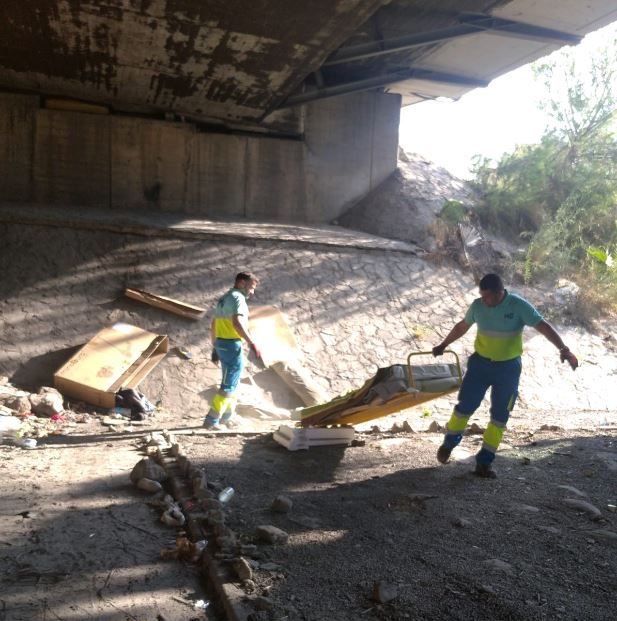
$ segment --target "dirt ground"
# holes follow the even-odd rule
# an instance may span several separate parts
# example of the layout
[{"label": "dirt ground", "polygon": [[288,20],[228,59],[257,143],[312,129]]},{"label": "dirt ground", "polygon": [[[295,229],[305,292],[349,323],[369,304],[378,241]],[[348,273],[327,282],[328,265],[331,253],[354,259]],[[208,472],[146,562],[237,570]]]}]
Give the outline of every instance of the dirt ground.
[{"label": "dirt ground", "polygon": [[[443,424],[452,406],[453,396],[409,411],[357,428],[355,445],[290,452],[274,442],[270,432],[282,422],[274,414],[300,405],[267,374],[249,365],[243,387],[270,399],[270,413],[253,406],[242,434],[206,434],[200,423],[218,379],[205,327],[119,297],[124,284],[135,285],[209,308],[228,284],[230,265],[255,266],[263,279],[260,303],[277,303],[290,317],[312,373],[333,396],[360,384],[370,368],[399,359],[411,348],[425,349],[436,337],[426,326],[451,323],[465,305],[466,275],[399,252],[247,241],[156,239],[124,234],[0,225],[5,244],[0,254],[1,374],[28,391],[49,383],[54,370],[103,325],[122,320],[165,335],[194,354],[190,361],[171,353],[140,386],[159,409],[144,425],[103,426],[104,413],[92,410],[90,420],[51,429],[34,450],[0,444],[0,621],[96,620],[181,621],[224,618],[194,562],[161,560],[160,550],[173,545],[178,529],[161,523],[159,509],[147,503],[151,496],[134,488],[127,477],[143,453],[143,437],[149,432],[165,429],[175,432],[186,455],[205,472],[216,490],[231,485],[236,491],[226,510],[228,525],[247,543],[254,543],[257,525],[275,525],[290,534],[285,545],[257,544],[252,582],[238,583],[254,611],[251,621],[393,619],[613,619],[617,562],[615,409],[597,405],[610,402],[617,370],[605,340],[572,328],[567,336],[588,352],[577,375],[565,373],[536,340],[527,343],[524,399],[497,458],[497,480],[478,480],[469,473],[480,435],[466,437],[452,464],[439,466],[434,457],[441,435],[427,431],[431,423]],[[289,514],[272,513],[270,503],[281,493],[294,502]],[[388,431],[406,419],[414,431]],[[477,424],[487,424],[484,405]],[[402,322],[415,339],[401,331]]]},{"label": "dirt ground", "polygon": [[[268,608],[253,619],[325,620],[386,619],[613,619],[617,568],[614,479],[617,471],[617,437],[614,431],[602,433],[551,431],[510,434],[497,460],[499,479],[482,481],[473,476],[467,450],[474,451],[481,436],[467,435],[453,462],[442,467],[434,460],[440,434],[383,432],[356,434],[356,447],[316,447],[292,453],[273,441],[270,434],[208,435],[198,428],[177,430],[183,451],[218,488],[233,486],[236,492],[226,511],[226,522],[245,543],[257,543],[252,582],[239,583],[249,603],[265,596]],[[106,433],[95,420],[73,436],[49,436],[32,452],[4,445],[0,449],[2,510],[0,619],[6,621],[62,619],[161,620],[222,619],[212,605],[205,611],[195,607],[197,601],[210,599],[193,563],[160,560],[160,548],[172,547],[176,529],[158,522],[159,511],[147,504],[148,495],[131,487],[127,474],[140,456],[141,432]],[[275,525],[290,535],[287,544],[267,545],[258,542],[254,531],[258,525]],[[273,513],[270,503],[281,494],[294,503],[288,514]],[[566,499],[585,500],[602,512],[599,517],[567,504]],[[375,584],[386,601],[374,601]]]}]

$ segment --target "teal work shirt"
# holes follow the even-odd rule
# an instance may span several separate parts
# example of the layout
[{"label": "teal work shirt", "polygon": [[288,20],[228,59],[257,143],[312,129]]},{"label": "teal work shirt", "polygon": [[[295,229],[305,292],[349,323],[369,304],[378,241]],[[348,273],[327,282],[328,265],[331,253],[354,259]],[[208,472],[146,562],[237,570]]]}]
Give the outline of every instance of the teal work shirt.
[{"label": "teal work shirt", "polygon": [[525,326],[535,326],[542,321],[543,317],[534,306],[520,296],[505,291],[504,299],[496,307],[489,307],[482,302],[481,298],[477,298],[470,306],[463,320],[469,325],[477,324],[477,333],[474,345],[475,351],[480,355],[493,361],[504,361],[513,359],[522,355],[523,347],[522,333]]},{"label": "teal work shirt", "polygon": [[241,335],[237,331],[233,324],[233,317],[238,314],[248,320],[249,315],[249,311],[244,292],[232,287],[218,302],[214,312],[215,334],[215,338],[234,339],[240,339]]}]

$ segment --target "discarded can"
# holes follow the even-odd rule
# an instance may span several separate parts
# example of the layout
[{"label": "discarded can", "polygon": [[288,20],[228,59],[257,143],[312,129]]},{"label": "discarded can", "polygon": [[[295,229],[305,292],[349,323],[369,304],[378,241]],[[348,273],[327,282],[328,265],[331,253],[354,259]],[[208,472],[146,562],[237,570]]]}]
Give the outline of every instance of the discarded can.
[{"label": "discarded can", "polygon": [[218,500],[222,503],[224,504],[228,502],[233,496],[235,492],[234,488],[232,487],[227,487],[221,491],[218,496]]},{"label": "discarded can", "polygon": [[26,449],[33,449],[37,448],[37,440],[33,438],[22,438],[18,443],[21,448]]},{"label": "discarded can", "polygon": [[192,354],[188,350],[183,347],[176,347],[176,352],[182,357],[186,359],[192,359]]}]

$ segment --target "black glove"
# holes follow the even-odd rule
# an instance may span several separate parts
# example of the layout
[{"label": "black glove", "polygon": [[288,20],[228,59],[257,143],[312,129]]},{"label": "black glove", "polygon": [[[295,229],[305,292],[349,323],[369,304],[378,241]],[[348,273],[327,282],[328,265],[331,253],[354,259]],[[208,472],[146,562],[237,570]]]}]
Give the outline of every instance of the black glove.
[{"label": "black glove", "polygon": [[220,360],[220,358],[216,350],[216,349],[213,348],[211,356],[211,360],[214,364],[218,364]]},{"label": "black glove", "polygon": [[572,370],[576,370],[579,364],[577,357],[566,347],[560,350],[560,359],[562,363],[567,361],[572,369]]},{"label": "black glove", "polygon": [[443,355],[445,348],[445,346],[441,345],[439,345],[432,348],[432,353],[435,357]]}]

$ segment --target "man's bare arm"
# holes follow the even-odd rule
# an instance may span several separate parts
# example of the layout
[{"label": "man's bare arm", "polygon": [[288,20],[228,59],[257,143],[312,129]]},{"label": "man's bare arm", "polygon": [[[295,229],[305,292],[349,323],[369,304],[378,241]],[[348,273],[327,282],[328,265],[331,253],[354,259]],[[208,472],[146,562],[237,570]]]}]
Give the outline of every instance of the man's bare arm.
[{"label": "man's bare arm", "polygon": [[436,356],[442,355],[444,351],[449,345],[457,340],[467,333],[471,326],[471,325],[462,320],[453,327],[449,333],[438,346],[434,347],[432,350],[433,355]]}]

